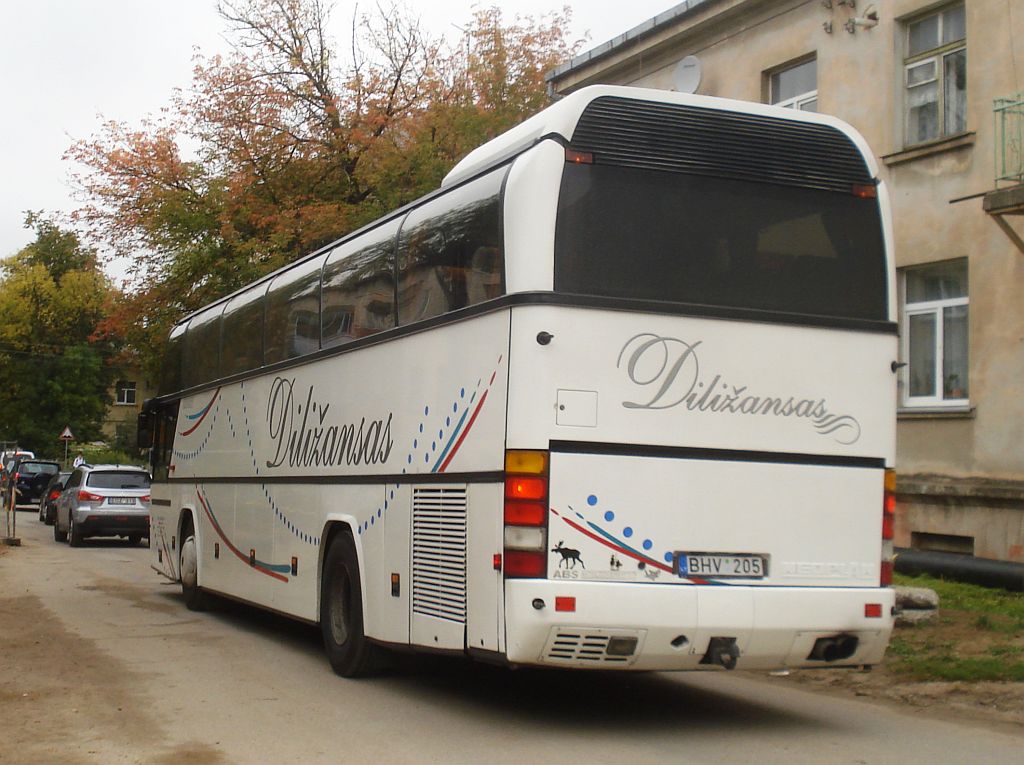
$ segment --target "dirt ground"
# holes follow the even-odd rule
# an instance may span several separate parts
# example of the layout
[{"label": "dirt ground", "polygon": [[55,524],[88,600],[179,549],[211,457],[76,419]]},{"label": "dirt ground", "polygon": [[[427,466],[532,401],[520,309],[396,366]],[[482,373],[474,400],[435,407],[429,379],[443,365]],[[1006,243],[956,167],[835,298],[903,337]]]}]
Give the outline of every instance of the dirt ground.
[{"label": "dirt ground", "polygon": [[1024,683],[1008,682],[916,682],[896,676],[884,664],[869,671],[853,670],[813,670],[795,671],[783,678],[773,678],[828,693],[850,697],[865,697],[885,703],[918,709],[925,713],[1015,726],[1024,729]]},{"label": "dirt ground", "polygon": [[[31,746],[41,758],[38,762],[74,763],[59,744],[61,727],[75,728],[86,715],[90,725],[103,727],[114,735],[145,738],[153,725],[133,692],[131,673],[112,678],[105,668],[104,657],[86,641],[77,641],[34,597],[5,593],[0,600],[0,678],[22,678],[20,683],[0,682],[0,720],[19,720],[18,726],[4,726],[8,744]],[[905,679],[885,664],[871,671],[845,670],[794,671],[787,675],[764,678],[765,682],[792,684],[832,695],[868,698],[883,703],[919,709],[923,714],[965,719],[1024,728],[1024,683],[915,682]],[[195,751],[187,761],[193,763],[216,763],[216,753]],[[966,630],[960,637],[966,643],[974,639]],[[0,557],[11,551],[0,543]],[[33,674],[30,682],[23,681],[26,670]],[[50,747],[38,748],[42,741],[50,741]]]}]

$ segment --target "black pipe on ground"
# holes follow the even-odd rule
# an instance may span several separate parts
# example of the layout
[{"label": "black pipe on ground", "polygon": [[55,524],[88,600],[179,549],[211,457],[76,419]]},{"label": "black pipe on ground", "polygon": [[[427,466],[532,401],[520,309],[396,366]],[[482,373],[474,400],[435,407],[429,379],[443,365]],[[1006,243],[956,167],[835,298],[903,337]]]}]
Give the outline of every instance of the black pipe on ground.
[{"label": "black pipe on ground", "polygon": [[998,561],[960,554],[897,548],[894,563],[895,571],[908,575],[926,574],[947,579],[989,587],[996,587],[1016,592],[1024,592],[1024,564],[1005,561]]}]

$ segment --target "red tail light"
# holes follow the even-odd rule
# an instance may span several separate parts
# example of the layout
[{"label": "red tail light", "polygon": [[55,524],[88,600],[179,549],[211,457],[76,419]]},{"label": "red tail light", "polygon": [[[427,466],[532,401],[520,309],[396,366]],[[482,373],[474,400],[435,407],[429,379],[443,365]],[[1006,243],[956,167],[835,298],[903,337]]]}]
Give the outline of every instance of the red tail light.
[{"label": "red tail light", "polygon": [[61,491],[57,489],[54,489],[49,492],[47,499],[50,500],[56,500],[60,495]]},{"label": "red tail light", "polygon": [[580,164],[593,164],[594,160],[594,155],[590,152],[585,152],[572,149],[566,147],[565,152],[566,161],[571,163]]},{"label": "red tail light", "polygon": [[78,492],[77,496],[78,500],[86,502],[101,502],[106,498],[103,496],[95,494],[82,489]]},{"label": "red tail light", "polygon": [[[891,541],[895,534],[896,520],[896,473],[886,470],[886,490],[882,506],[882,539]],[[891,474],[893,479],[888,478]]]},{"label": "red tail light", "polygon": [[881,564],[880,579],[880,586],[886,587],[892,585],[893,581],[893,562],[890,560],[883,560]]},{"label": "red tail light", "polygon": [[546,573],[546,556],[544,552],[509,550],[505,550],[503,564],[505,578],[543,578]]},{"label": "red tail light", "polygon": [[894,469],[886,469],[884,473],[884,484],[882,514],[882,540],[880,586],[891,586],[893,577],[893,546],[896,505],[896,474]]},{"label": "red tail light", "polygon": [[151,495],[144,495],[139,498],[143,502],[150,502],[151,500]]},{"label": "red tail light", "polygon": [[547,535],[548,453],[541,451],[516,451],[507,451],[505,463],[506,476],[504,488],[504,537],[502,567],[505,578],[540,578],[546,576],[547,564]]},{"label": "red tail light", "polygon": [[506,478],[505,485],[505,499],[522,500],[542,500],[546,498],[547,488],[547,481],[545,477],[511,476]]},{"label": "red tail light", "polygon": [[506,525],[527,526],[542,526],[546,524],[547,518],[547,510],[544,504],[532,502],[506,502],[504,509],[504,521]]}]

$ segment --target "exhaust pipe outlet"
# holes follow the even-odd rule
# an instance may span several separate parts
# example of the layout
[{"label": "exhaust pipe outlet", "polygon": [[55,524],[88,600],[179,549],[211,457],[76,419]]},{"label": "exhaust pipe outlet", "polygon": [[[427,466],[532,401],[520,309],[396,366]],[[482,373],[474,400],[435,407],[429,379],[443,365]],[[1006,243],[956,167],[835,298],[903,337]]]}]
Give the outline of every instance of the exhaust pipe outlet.
[{"label": "exhaust pipe outlet", "polygon": [[734,669],[740,654],[738,646],[734,637],[712,637],[707,650],[699,664],[719,665],[728,670]]},{"label": "exhaust pipe outlet", "polygon": [[856,652],[859,642],[857,637],[849,635],[842,635],[834,637],[819,638],[814,645],[807,659],[814,661],[824,661],[830,663],[850,658]]}]

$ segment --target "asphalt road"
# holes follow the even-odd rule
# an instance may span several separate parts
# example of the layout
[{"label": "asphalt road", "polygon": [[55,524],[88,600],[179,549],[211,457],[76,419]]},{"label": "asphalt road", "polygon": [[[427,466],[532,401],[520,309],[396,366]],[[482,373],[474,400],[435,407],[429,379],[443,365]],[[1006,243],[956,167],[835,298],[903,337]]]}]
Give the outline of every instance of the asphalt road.
[{"label": "asphalt road", "polygon": [[165,583],[148,566],[148,550],[117,541],[90,541],[77,550],[53,541],[51,530],[23,511],[17,521],[23,545],[0,556],[0,763],[186,763],[466,763],[511,764],[771,763],[1021,763],[1024,733],[925,717],[910,710],[819,694],[770,679],[724,673],[627,675],[507,670],[445,659],[404,660],[381,677],[356,681],[334,677],[322,656],[317,629],[226,602],[201,615],[185,610],[177,586]]}]

